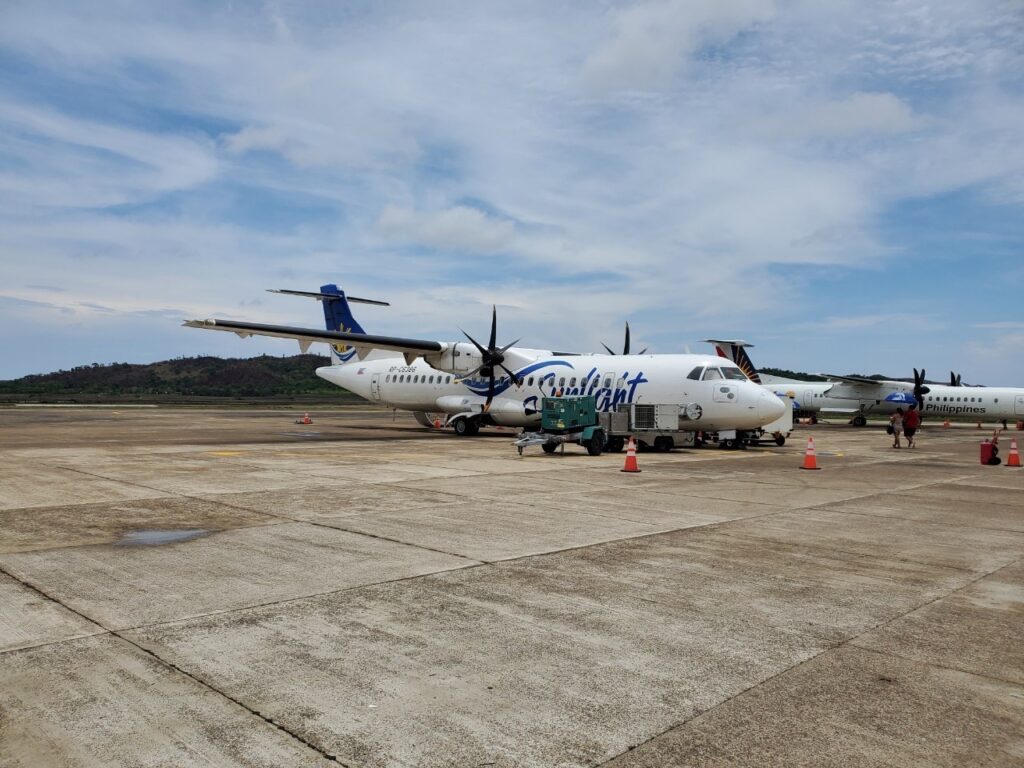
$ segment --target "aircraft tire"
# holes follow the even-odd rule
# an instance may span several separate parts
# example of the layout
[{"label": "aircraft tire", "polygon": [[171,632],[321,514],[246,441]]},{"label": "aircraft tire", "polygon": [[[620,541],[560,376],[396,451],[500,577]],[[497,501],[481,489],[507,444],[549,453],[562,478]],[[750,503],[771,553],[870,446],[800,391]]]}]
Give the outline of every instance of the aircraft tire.
[{"label": "aircraft tire", "polygon": [[866,418],[862,415],[857,415],[851,420],[851,424],[856,427],[864,427],[868,424]]},{"label": "aircraft tire", "polygon": [[469,419],[461,416],[452,423],[452,427],[456,435],[461,437],[472,436],[478,433],[479,427]]}]

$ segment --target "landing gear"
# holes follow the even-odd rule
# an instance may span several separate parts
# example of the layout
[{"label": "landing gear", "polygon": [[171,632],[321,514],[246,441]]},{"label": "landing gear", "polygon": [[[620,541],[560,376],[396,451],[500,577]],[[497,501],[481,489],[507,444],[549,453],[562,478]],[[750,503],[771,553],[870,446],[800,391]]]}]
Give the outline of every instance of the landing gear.
[{"label": "landing gear", "polygon": [[466,436],[471,436],[476,435],[479,431],[479,423],[466,417],[459,417],[452,422],[453,429],[456,435],[461,437]]},{"label": "landing gear", "polygon": [[867,421],[866,417],[862,414],[857,414],[850,422],[852,426],[857,427],[863,427],[867,425]]}]

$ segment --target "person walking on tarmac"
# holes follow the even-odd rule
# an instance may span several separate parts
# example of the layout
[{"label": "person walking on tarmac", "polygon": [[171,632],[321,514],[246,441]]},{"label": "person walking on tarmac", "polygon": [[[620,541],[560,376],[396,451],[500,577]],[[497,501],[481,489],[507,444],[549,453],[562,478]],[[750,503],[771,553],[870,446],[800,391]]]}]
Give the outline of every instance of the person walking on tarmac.
[{"label": "person walking on tarmac", "polygon": [[915,434],[921,423],[920,413],[916,410],[916,405],[911,404],[908,411],[903,418],[903,431],[907,441],[907,448],[916,448],[914,438]]},{"label": "person walking on tarmac", "polygon": [[896,412],[890,417],[890,431],[893,437],[893,448],[901,449],[901,434],[903,430],[903,412],[902,408],[897,408]]}]

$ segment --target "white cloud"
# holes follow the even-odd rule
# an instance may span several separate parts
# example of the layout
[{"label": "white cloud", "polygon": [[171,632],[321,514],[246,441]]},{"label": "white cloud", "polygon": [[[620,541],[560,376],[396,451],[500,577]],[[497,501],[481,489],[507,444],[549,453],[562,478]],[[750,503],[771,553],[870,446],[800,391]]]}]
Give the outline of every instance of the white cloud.
[{"label": "white cloud", "polygon": [[768,136],[782,138],[834,138],[895,135],[916,130],[922,126],[922,120],[914,115],[910,106],[891,93],[871,93],[859,92],[844,98],[821,103],[806,103],[779,113],[755,124],[754,129],[761,131]]},{"label": "white cloud", "polygon": [[600,89],[647,89],[664,85],[684,65],[689,57],[705,45],[723,43],[739,32],[755,24],[767,21],[775,14],[772,0],[658,0],[624,7],[614,14],[611,38],[588,57],[584,67],[584,79],[593,87]]},{"label": "white cloud", "polygon": [[510,221],[498,219],[474,208],[459,206],[431,213],[421,213],[389,204],[383,210],[377,222],[377,231],[385,237],[442,250],[453,250],[472,253],[494,253],[507,248],[512,244],[515,233],[515,225]]}]

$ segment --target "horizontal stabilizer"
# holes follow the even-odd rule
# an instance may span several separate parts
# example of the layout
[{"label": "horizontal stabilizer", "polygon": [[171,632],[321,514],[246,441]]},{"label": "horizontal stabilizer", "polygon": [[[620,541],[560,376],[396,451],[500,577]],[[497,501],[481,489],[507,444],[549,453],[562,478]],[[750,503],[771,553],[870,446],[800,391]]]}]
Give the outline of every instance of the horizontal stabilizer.
[{"label": "horizontal stabilizer", "polygon": [[[340,298],[337,294],[327,294],[318,292],[293,290],[289,289],[266,289],[269,292],[286,295],[290,295],[311,298],[319,300],[330,300]],[[351,303],[358,303],[382,306],[390,306],[390,302],[362,298],[346,295],[344,298]]]}]

